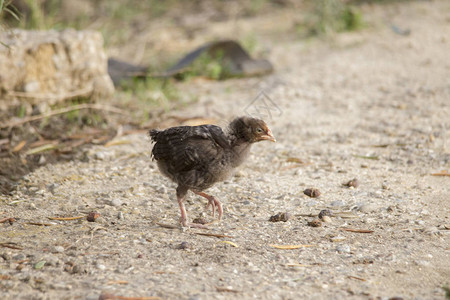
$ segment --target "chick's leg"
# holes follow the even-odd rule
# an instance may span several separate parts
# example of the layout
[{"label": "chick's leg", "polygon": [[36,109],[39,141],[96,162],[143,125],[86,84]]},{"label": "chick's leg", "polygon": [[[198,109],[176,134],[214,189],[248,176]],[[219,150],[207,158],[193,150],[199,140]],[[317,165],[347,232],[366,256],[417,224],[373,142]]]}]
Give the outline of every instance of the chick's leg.
[{"label": "chick's leg", "polygon": [[208,201],[207,208],[206,206],[207,210],[211,204],[212,208],[213,218],[215,215],[215,211],[217,206],[218,214],[219,214],[218,219],[220,220],[222,216],[223,212],[222,206],[220,201],[218,199],[211,195],[207,194],[203,192],[194,191],[194,193],[207,199]]},{"label": "chick's leg", "polygon": [[188,223],[188,219],[186,210],[183,202],[184,202],[188,189],[183,187],[184,186],[178,186],[177,189],[177,199],[180,209],[181,214],[180,221],[181,225],[184,227],[194,228],[209,229],[207,226],[201,224],[193,223]]},{"label": "chick's leg", "polygon": [[181,213],[180,222],[181,223],[183,227],[188,227],[187,222],[187,213],[183,202],[184,202],[187,193],[187,189],[182,187],[178,186],[176,191],[177,195],[177,199],[180,209]]}]

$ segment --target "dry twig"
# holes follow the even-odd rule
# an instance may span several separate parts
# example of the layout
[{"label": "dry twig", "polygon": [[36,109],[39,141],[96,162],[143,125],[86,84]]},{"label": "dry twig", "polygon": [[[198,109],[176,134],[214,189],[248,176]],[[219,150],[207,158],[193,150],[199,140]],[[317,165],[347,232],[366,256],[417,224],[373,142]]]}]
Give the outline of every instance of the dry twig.
[{"label": "dry twig", "polygon": [[4,247],[17,250],[23,250],[23,248],[18,246],[14,246],[17,244],[11,242],[7,242],[5,243],[0,243],[0,247]]},{"label": "dry twig", "polygon": [[78,97],[89,95],[93,91],[93,87],[92,86],[88,86],[88,87],[74,91],[70,93],[60,94],[47,94],[33,93],[27,92],[9,91],[6,96],[9,96],[23,98],[35,99],[52,100],[56,100],[56,101],[68,99]]},{"label": "dry twig", "polygon": [[194,234],[206,236],[221,238],[233,238],[232,236],[219,234],[208,233],[194,232]]},{"label": "dry twig", "polygon": [[124,285],[129,283],[128,281],[122,280],[112,280],[107,283],[109,285],[120,284]]},{"label": "dry twig", "polygon": [[295,245],[282,245],[272,244],[268,246],[270,246],[277,249],[287,250],[300,249],[298,248],[309,247],[314,247],[314,245],[305,245],[301,244]]},{"label": "dry twig", "polygon": [[105,105],[95,104],[84,103],[84,104],[75,105],[68,107],[63,108],[52,111],[38,115],[32,116],[27,117],[20,120],[0,124],[0,129],[18,126],[30,122],[50,117],[61,114],[67,113],[73,111],[85,109],[92,109],[105,111],[125,115],[129,115],[121,109],[114,107]]},{"label": "dry twig", "polygon": [[216,286],[216,290],[219,292],[226,292],[239,293],[240,291],[225,287],[222,287]]},{"label": "dry twig", "polygon": [[102,293],[99,298],[99,300],[159,300],[162,298],[154,296],[148,297],[133,297],[117,296],[112,294],[106,293]]},{"label": "dry twig", "polygon": [[56,224],[46,223],[31,222],[27,222],[24,224],[39,226],[51,226]]},{"label": "dry twig", "polygon": [[449,176],[450,178],[450,173],[448,171],[444,170],[440,171],[442,172],[434,173],[430,174],[433,176]]},{"label": "dry twig", "polygon": [[25,146],[27,142],[26,140],[23,140],[15,146],[12,150],[13,153],[18,152]]},{"label": "dry twig", "polygon": [[237,248],[238,248],[238,245],[230,241],[221,241],[217,243],[225,243]]},{"label": "dry twig", "polygon": [[157,222],[156,223],[156,224],[164,228],[173,229],[179,228],[178,227],[174,225],[168,224]]},{"label": "dry twig", "polygon": [[367,280],[363,278],[350,275],[346,277],[349,277],[347,278],[359,280],[361,281],[365,281]]},{"label": "dry twig", "polygon": [[5,217],[7,218],[0,219],[0,223],[10,222],[9,223],[11,224],[16,221],[16,219],[12,217]]},{"label": "dry twig", "polygon": [[48,219],[53,220],[58,220],[65,221],[76,220],[84,218],[86,216],[77,216],[75,217],[48,217]]},{"label": "dry twig", "polygon": [[348,231],[348,232],[363,233],[371,233],[375,232],[373,230],[361,229],[345,228],[341,228],[341,230]]}]

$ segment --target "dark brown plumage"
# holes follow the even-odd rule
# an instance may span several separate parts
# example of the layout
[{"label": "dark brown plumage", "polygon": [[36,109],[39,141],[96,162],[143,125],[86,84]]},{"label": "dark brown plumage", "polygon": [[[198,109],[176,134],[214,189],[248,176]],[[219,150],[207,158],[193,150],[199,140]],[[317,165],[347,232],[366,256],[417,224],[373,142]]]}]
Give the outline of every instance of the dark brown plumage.
[{"label": "dark brown plumage", "polygon": [[217,182],[227,179],[231,174],[233,169],[240,165],[247,158],[252,143],[265,140],[276,141],[264,120],[244,116],[235,119],[230,123],[226,133],[220,127],[213,125],[187,126],[172,127],[162,131],[153,129],[149,133],[151,138],[155,143],[152,151],[152,155],[162,173],[173,181],[178,184],[176,191],[181,213],[181,222],[183,226],[196,227],[203,227],[198,224],[188,224],[186,211],[183,202],[189,189],[208,200],[208,206],[212,205],[213,217],[217,206],[220,220],[223,212],[221,204],[216,198],[203,192]]}]

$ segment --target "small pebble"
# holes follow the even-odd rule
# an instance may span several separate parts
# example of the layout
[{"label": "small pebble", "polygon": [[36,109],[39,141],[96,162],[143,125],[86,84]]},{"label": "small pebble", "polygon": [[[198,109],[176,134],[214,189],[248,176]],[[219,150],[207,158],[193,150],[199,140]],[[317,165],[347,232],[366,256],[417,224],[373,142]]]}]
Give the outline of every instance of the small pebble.
[{"label": "small pebble", "polygon": [[[78,273],[78,274],[82,273],[86,273],[86,269],[83,266],[79,265],[74,265],[72,269],[71,268],[71,273],[74,274]],[[102,266],[106,268],[104,265],[100,265]]]},{"label": "small pebble", "polygon": [[431,263],[429,261],[423,260],[417,260],[415,261],[414,261],[416,265],[420,266],[427,267],[431,266]]},{"label": "small pebble", "polygon": [[63,246],[55,246],[54,248],[54,252],[61,253],[65,251],[63,250],[65,250]]},{"label": "small pebble", "polygon": [[13,260],[17,261],[21,261],[25,259],[26,259],[26,255],[22,253],[18,254],[13,256]]},{"label": "small pebble", "polygon": [[247,172],[246,172],[242,170],[237,170],[239,171],[235,172],[234,176],[239,178],[240,177],[246,177],[248,176]]},{"label": "small pebble", "polygon": [[122,200],[121,200],[117,198],[114,199],[110,201],[109,200],[109,204],[112,206],[116,206],[117,207],[122,205],[123,204]]},{"label": "small pebble", "polygon": [[124,215],[122,211],[119,211],[117,217],[119,220],[123,220],[124,219]]},{"label": "small pebble", "polygon": [[99,213],[95,212],[90,212],[87,216],[87,221],[91,222],[95,222],[96,220],[100,215]]},{"label": "small pebble", "polygon": [[331,240],[333,242],[338,242],[343,241],[347,238],[343,236],[334,236],[336,237],[332,237]]},{"label": "small pebble", "polygon": [[332,219],[328,216],[323,216],[322,219],[323,222],[330,223],[332,222]]},{"label": "small pebble", "polygon": [[310,201],[307,201],[304,205],[307,207],[314,207],[318,205],[318,201],[311,199],[308,200]]},{"label": "small pebble", "polygon": [[431,227],[427,227],[422,231],[425,233],[431,235],[440,235],[441,233],[438,228],[434,226],[429,226]]},{"label": "small pebble", "polygon": [[52,266],[54,267],[57,266],[61,265],[61,262],[58,257],[52,254],[47,254],[40,259],[43,261],[45,261],[45,265]]},{"label": "small pebble", "polygon": [[330,204],[330,206],[335,207],[341,207],[345,206],[345,203],[343,201],[339,200],[334,200],[336,201],[332,201]]},{"label": "small pebble", "polygon": [[182,242],[175,248],[177,249],[184,250],[190,248],[190,244],[187,242]]},{"label": "small pebble", "polygon": [[21,271],[25,266],[25,264],[18,264],[16,268],[17,271]]},{"label": "small pebble", "polygon": [[310,197],[315,198],[319,197],[321,194],[319,190],[315,188],[308,188],[303,191],[304,194]]},{"label": "small pebble", "polygon": [[285,212],[284,213],[280,212],[270,217],[269,220],[271,222],[278,222],[283,221],[281,222],[286,222],[288,221],[290,217],[289,213]]},{"label": "small pebble", "polygon": [[39,92],[41,87],[40,86],[40,82],[36,80],[35,80],[27,82],[23,86],[23,91],[27,93],[35,93]]},{"label": "small pebble", "polygon": [[200,217],[193,219],[193,221],[192,222],[197,224],[201,224],[203,225],[208,223],[206,219],[201,217]]},{"label": "small pebble", "polygon": [[50,289],[63,290],[71,290],[72,288],[72,286],[70,285],[68,285],[64,283],[50,283],[49,285]]},{"label": "small pebble", "polygon": [[364,203],[357,207],[357,210],[364,213],[368,213],[376,211],[377,207],[375,205],[367,203]]},{"label": "small pebble", "polygon": [[332,217],[333,215],[332,211],[327,209],[323,209],[325,210],[321,210],[318,215],[319,220],[320,219],[323,219],[324,216]]},{"label": "small pebble", "polygon": [[156,192],[160,193],[161,194],[167,194],[167,188],[164,186],[158,186],[160,187],[156,188]]},{"label": "small pebble", "polygon": [[106,156],[104,152],[97,152],[94,154],[94,158],[100,160],[104,160]]},{"label": "small pebble", "polygon": [[343,184],[344,186],[349,187],[357,188],[359,185],[359,183],[358,179],[355,178]]},{"label": "small pebble", "polygon": [[11,255],[9,253],[5,252],[1,254],[0,257],[4,258],[2,259],[6,261],[12,260],[11,259]]},{"label": "small pebble", "polygon": [[311,221],[308,222],[308,224],[307,222],[308,226],[315,227],[321,227],[322,225],[322,221],[319,219],[315,219]]},{"label": "small pebble", "polygon": [[46,185],[46,188],[49,192],[54,193],[55,189],[61,185],[57,183],[54,183]]},{"label": "small pebble", "polygon": [[350,246],[346,244],[341,244],[343,245],[339,245],[336,247],[336,251],[340,253],[350,253],[351,251],[351,250]]}]

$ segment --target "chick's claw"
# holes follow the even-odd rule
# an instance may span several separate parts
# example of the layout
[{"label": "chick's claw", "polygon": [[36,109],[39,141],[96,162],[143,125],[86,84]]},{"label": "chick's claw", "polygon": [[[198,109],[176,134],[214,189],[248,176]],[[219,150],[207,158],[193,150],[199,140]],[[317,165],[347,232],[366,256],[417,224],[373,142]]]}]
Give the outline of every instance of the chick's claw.
[{"label": "chick's claw", "polygon": [[219,214],[218,219],[220,220],[222,216],[223,212],[223,209],[221,203],[218,199],[211,195],[207,194],[203,192],[194,192],[194,193],[207,199],[208,201],[208,205],[207,203],[206,209],[209,209],[210,204],[212,208],[212,214],[214,218],[215,216],[216,207]]}]

